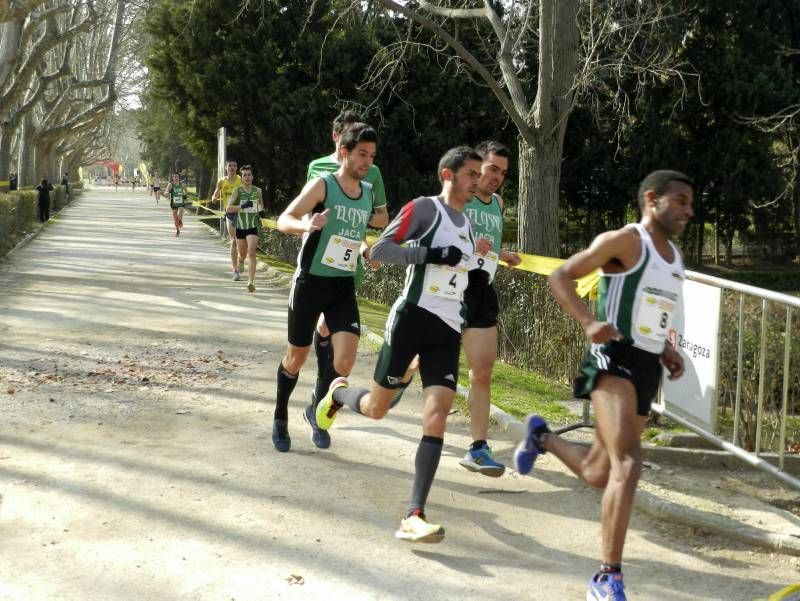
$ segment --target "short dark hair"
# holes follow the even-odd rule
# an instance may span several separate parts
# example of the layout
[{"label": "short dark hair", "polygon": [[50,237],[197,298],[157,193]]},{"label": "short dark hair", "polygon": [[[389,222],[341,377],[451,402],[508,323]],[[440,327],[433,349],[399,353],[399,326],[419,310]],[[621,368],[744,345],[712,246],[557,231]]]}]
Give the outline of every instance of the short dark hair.
[{"label": "short dark hair", "polygon": [[346,128],[352,124],[359,123],[363,123],[363,118],[357,112],[350,110],[342,110],[333,121],[332,127],[335,134],[341,135]]},{"label": "short dark hair", "polygon": [[454,172],[459,170],[463,166],[467,160],[475,160],[481,162],[483,158],[470,146],[463,145],[449,149],[444,153],[439,162],[437,172],[438,177],[442,182],[441,173],[442,169],[449,169]]},{"label": "short dark hair", "polygon": [[339,145],[346,148],[348,151],[352,151],[360,142],[372,142],[377,144],[378,140],[377,132],[371,127],[365,123],[354,123],[345,129],[339,140]]},{"label": "short dark hair", "polygon": [[475,152],[482,157],[482,161],[491,154],[511,159],[510,158],[510,150],[503,144],[494,140],[489,140],[479,143],[475,148]]},{"label": "short dark hair", "polygon": [[642,181],[639,187],[637,195],[639,209],[643,212],[645,200],[645,193],[649,190],[654,190],[659,197],[664,194],[670,182],[675,181],[682,182],[693,188],[695,183],[692,178],[680,172],[672,170],[656,170],[647,175]]},{"label": "short dark hair", "polygon": [[227,160],[226,158],[225,164],[226,166],[231,163],[237,164],[238,166],[238,162],[236,159],[228,158]]},{"label": "short dark hair", "polygon": [[239,169],[240,173],[243,173],[245,171],[250,171],[252,175],[253,171],[251,165],[247,164],[248,165],[244,165]]}]

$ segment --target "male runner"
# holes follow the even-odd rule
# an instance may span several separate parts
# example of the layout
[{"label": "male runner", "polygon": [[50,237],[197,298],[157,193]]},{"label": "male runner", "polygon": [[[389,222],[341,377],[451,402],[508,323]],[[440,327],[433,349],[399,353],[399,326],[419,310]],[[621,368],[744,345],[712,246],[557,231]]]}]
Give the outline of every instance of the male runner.
[{"label": "male runner", "polygon": [[360,248],[374,205],[372,186],[363,180],[373,162],[377,146],[377,133],[366,124],[354,124],[343,132],[338,151],[341,163],[336,172],[310,180],[278,219],[278,229],[285,233],[304,234],[289,300],[287,352],[278,367],[276,405],[273,424],[272,441],[277,451],[290,451],[291,441],[288,431],[288,401],[297,381],[298,374],[307,357],[319,315],[323,313],[332,336],[334,376],[349,374],[355,361],[360,331],[360,319],[355,296],[354,277]]},{"label": "male runner", "polygon": [[494,458],[487,442],[490,410],[490,391],[493,366],[497,356],[497,318],[499,310],[497,296],[493,283],[499,260],[503,260],[510,266],[520,265],[521,259],[517,253],[501,249],[503,222],[503,202],[497,191],[503,183],[507,174],[510,154],[509,149],[497,141],[484,141],[475,148],[482,159],[481,174],[476,193],[465,205],[465,213],[471,223],[474,235],[478,238],[486,238],[491,244],[491,249],[485,256],[473,255],[469,265],[469,284],[464,295],[466,318],[462,341],[469,371],[470,387],[468,397],[470,412],[470,426],[473,442],[460,464],[468,470],[492,477],[499,477],[505,472],[505,466]]},{"label": "male runner", "polygon": [[156,171],[153,176],[153,184],[152,191],[155,198],[157,205],[158,203],[159,197],[161,194],[161,184],[160,177]]},{"label": "male runner", "polygon": [[[317,408],[316,417],[319,428],[329,429],[338,410],[344,405],[365,416],[378,420],[386,415],[394,399],[405,388],[404,375],[413,358],[418,354],[423,390],[422,438],[416,452],[414,484],[407,514],[396,533],[396,538],[414,542],[440,542],[444,537],[444,527],[426,522],[424,508],[441,457],[446,420],[454,399],[458,374],[461,334],[464,318],[463,295],[468,283],[467,264],[477,249],[469,221],[464,214],[465,204],[475,192],[480,175],[481,158],[472,148],[461,146],[447,151],[439,162],[438,173],[443,188],[439,196],[417,198],[403,207],[400,213],[370,250],[370,257],[381,262],[408,265],[405,287],[390,312],[371,390],[355,387],[349,389],[346,377],[336,378]],[[484,253],[491,247],[487,240],[478,242],[477,252]]]},{"label": "male runner", "polygon": [[[680,252],[668,239],[681,234],[693,213],[693,181],[680,172],[664,170],[653,172],[644,178],[637,192],[642,221],[598,236],[587,249],[572,256],[549,277],[552,293],[564,310],[582,325],[591,344],[575,381],[574,394],[580,398],[591,398],[596,421],[593,443],[589,449],[567,441],[552,433],[541,416],[529,415],[526,420],[526,435],[514,452],[514,468],[523,475],[530,472],[538,455],[551,452],[589,485],[602,489],[602,569],[589,580],[587,600],[625,601],[621,561],[634,496],[641,470],[641,434],[653,399],[657,392],[664,367],[668,370],[670,379],[678,379],[684,372],[684,360],[668,341],[672,317],[682,302],[684,268]],[[573,282],[598,268],[602,270],[596,318],[578,296]]]},{"label": "male runner", "polygon": [[244,254],[240,257],[238,253],[238,246],[236,238],[236,230],[237,216],[235,212],[227,212],[225,204],[231,196],[232,192],[237,188],[242,185],[242,179],[237,173],[238,164],[236,160],[228,159],[225,164],[227,175],[219,180],[213,193],[211,199],[212,203],[219,201],[221,210],[225,212],[225,219],[226,227],[230,240],[230,256],[232,268],[233,280],[239,282],[244,266]]},{"label": "male runner", "polygon": [[[331,382],[335,376],[333,372],[333,356],[330,343],[330,333],[321,314],[313,340],[318,368],[317,379],[310,406],[303,412],[304,419],[311,428],[311,441],[319,448],[329,448],[331,443],[330,435],[327,431],[318,429],[314,416],[318,401],[326,393]],[[353,124],[363,122],[360,115],[350,110],[344,110],[333,120],[331,137],[334,144],[334,153],[311,161],[307,169],[307,181],[319,176],[337,171],[341,165],[338,156],[339,141],[344,130]],[[373,164],[363,179],[373,186],[374,201],[373,212],[368,226],[379,229],[385,227],[388,221],[387,203],[382,175],[378,167]],[[359,253],[355,281],[356,291],[360,287],[364,273],[364,263]],[[372,267],[377,267],[377,263],[371,261]],[[362,253],[366,250],[362,247]]]},{"label": "male runner", "polygon": [[238,257],[248,257],[248,284],[247,288],[250,293],[255,291],[256,254],[260,228],[260,219],[264,212],[263,197],[261,189],[252,185],[253,179],[253,173],[251,165],[245,165],[240,169],[242,185],[236,188],[230,195],[226,213],[234,214],[237,218],[235,232],[235,237],[238,248]]},{"label": "male runner", "polygon": [[169,199],[173,217],[174,224],[176,228],[176,236],[180,236],[180,231],[183,226],[182,218],[186,201],[186,192],[180,181],[180,175],[177,173],[172,173],[172,181],[168,184],[163,196]]}]

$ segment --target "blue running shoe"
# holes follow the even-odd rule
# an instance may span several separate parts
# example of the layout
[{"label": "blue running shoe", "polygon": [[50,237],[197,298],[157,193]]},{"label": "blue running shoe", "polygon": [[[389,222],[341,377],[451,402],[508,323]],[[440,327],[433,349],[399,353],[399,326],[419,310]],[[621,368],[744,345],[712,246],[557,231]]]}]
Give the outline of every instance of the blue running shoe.
[{"label": "blue running shoe", "polygon": [[597,573],[590,579],[586,596],[586,601],[627,601],[624,589],[623,577],[622,573]]},{"label": "blue running shoe", "polygon": [[330,434],[326,431],[320,429],[317,425],[313,404],[307,406],[303,412],[303,419],[311,428],[311,440],[316,447],[322,449],[326,449],[330,447],[331,443],[331,439]]},{"label": "blue running shoe", "polygon": [[470,471],[475,472],[491,477],[501,477],[505,470],[505,466],[493,458],[492,452],[488,444],[484,443],[480,448],[473,450],[468,450],[465,456],[458,464]]},{"label": "blue running shoe", "polygon": [[540,438],[543,434],[551,432],[546,422],[541,416],[530,414],[526,417],[524,424],[525,432],[525,436],[515,449],[513,456],[513,462],[515,470],[522,475],[530,473],[539,454],[545,454]]}]

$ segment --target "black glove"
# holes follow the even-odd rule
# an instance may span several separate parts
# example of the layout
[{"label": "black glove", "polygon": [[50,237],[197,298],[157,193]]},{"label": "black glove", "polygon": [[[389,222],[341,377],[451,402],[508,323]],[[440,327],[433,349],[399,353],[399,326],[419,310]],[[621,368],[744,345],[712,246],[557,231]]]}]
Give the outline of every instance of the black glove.
[{"label": "black glove", "polygon": [[243,209],[247,209],[253,207],[253,202],[249,200],[241,204],[241,208]]},{"label": "black glove", "polygon": [[425,259],[425,263],[432,264],[445,264],[450,266],[454,266],[460,263],[463,254],[460,248],[451,245],[446,247],[438,247],[428,248]]}]

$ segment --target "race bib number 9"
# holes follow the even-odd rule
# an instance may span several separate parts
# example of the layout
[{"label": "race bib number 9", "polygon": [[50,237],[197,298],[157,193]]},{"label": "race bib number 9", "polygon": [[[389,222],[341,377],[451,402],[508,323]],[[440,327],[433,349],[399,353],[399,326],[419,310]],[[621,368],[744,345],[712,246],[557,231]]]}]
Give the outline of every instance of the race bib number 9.
[{"label": "race bib number 9", "polygon": [[340,236],[331,236],[324,253],[322,261],[325,266],[349,272],[356,271],[357,261],[359,255],[360,241],[350,239]]},{"label": "race bib number 9", "polygon": [[468,273],[467,262],[463,261],[456,266],[440,265],[428,265],[426,269],[423,285],[423,290],[427,293],[432,295],[454,300],[462,300],[464,291],[466,290],[468,283]]},{"label": "race bib number 9", "polygon": [[499,258],[498,254],[491,251],[488,251],[484,257],[476,253],[471,256],[467,266],[467,270],[471,271],[475,269],[482,269],[488,273],[490,281],[493,280],[498,266]]},{"label": "race bib number 9", "polygon": [[635,322],[635,330],[641,337],[660,342],[665,341],[676,305],[674,301],[660,295],[652,293],[645,293],[640,302]]}]

